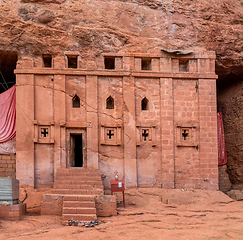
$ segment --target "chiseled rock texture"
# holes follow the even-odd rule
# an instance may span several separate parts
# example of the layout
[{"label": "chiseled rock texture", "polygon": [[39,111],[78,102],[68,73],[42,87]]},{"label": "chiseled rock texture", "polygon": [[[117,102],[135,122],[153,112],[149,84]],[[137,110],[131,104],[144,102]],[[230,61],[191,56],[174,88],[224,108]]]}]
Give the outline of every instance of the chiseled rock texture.
[{"label": "chiseled rock texture", "polygon": [[242,126],[243,112],[242,87],[235,88],[236,84],[243,78],[243,0],[118,0],[90,0],[84,1],[72,0],[0,0],[0,50],[16,51],[19,58],[50,53],[57,56],[64,51],[80,51],[81,55],[92,68],[96,67],[94,59],[102,53],[107,52],[117,52],[121,50],[138,51],[142,49],[171,49],[212,50],[216,52],[216,72],[219,76],[218,84],[219,108],[223,113],[225,123],[226,143],[229,161],[228,166],[231,180],[233,184],[243,183],[243,170],[242,157],[243,137],[243,130]]},{"label": "chiseled rock texture", "polygon": [[75,0],[9,0],[0,2],[0,50],[6,49],[19,52],[19,56],[47,53],[58,54],[64,50],[82,51],[84,58],[88,54],[91,58],[103,52],[125,49],[135,50],[142,47],[149,48],[184,49],[203,49],[216,51],[217,57],[216,65],[218,73],[225,72],[240,72],[242,66],[243,24],[243,0],[237,0],[172,0],[116,0],[112,1],[96,0],[83,1]]}]

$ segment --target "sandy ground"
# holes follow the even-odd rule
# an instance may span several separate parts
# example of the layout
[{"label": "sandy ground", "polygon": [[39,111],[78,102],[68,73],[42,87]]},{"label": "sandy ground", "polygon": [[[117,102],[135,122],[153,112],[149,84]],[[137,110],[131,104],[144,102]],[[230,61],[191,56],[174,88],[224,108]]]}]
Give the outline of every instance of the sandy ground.
[{"label": "sandy ground", "polygon": [[130,239],[184,239],[188,240],[207,239],[243,239],[243,202],[233,200],[221,192],[217,191],[208,191],[196,190],[192,191],[180,190],[143,189],[127,190],[126,197],[126,207],[118,206],[118,216],[99,218],[100,224],[94,227],[70,226],[61,226],[61,216],[43,216],[28,213],[19,221],[0,220],[0,240],[22,239],[26,240],[67,239],[105,239],[109,240]]}]

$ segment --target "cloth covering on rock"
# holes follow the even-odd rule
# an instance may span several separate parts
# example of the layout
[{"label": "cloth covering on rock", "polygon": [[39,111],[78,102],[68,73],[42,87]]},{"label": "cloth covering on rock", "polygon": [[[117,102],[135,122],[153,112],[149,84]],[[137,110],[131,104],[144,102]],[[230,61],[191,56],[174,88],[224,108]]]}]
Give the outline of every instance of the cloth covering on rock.
[{"label": "cloth covering on rock", "polygon": [[15,85],[6,91],[0,94],[0,144],[8,141],[12,139],[16,136],[16,85]]},{"label": "cloth covering on rock", "polygon": [[222,114],[220,111],[217,115],[217,121],[218,139],[218,165],[221,166],[226,164],[227,162],[227,156],[225,142],[224,130],[223,123]]}]

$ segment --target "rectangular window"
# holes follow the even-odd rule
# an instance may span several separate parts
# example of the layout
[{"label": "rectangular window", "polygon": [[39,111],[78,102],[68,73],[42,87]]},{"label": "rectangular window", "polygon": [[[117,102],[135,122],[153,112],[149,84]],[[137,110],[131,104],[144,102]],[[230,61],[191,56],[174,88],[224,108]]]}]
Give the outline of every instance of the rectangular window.
[{"label": "rectangular window", "polygon": [[115,69],[115,57],[105,57],[104,59],[105,69]]},{"label": "rectangular window", "polygon": [[43,67],[50,68],[52,68],[52,56],[50,55],[44,55],[42,56],[43,58]]},{"label": "rectangular window", "polygon": [[189,70],[189,60],[187,59],[180,59],[179,62],[179,71],[182,72],[188,72]]},{"label": "rectangular window", "polygon": [[152,70],[152,68],[151,59],[142,59],[141,64],[141,70]]},{"label": "rectangular window", "polygon": [[76,56],[67,56],[68,62],[68,68],[77,68],[78,64],[78,57]]}]

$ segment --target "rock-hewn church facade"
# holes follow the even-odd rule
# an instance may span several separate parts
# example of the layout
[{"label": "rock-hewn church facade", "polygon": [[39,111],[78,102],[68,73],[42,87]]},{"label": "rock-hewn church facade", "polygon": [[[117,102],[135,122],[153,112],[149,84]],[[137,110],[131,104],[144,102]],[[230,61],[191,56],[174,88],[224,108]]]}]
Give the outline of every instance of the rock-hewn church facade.
[{"label": "rock-hewn church facade", "polygon": [[84,63],[79,52],[66,52],[59,56],[45,55],[31,59],[20,59],[15,70],[16,78],[17,123],[16,130],[16,178],[20,180],[21,184],[37,188],[53,186],[57,170],[61,168],[90,168],[99,169],[103,177],[103,183],[106,188],[110,188],[110,180],[114,178],[114,172],[118,172],[119,178],[124,180],[126,187],[198,188],[205,189],[218,189],[218,176],[216,94],[215,56],[214,52],[196,52],[163,50],[150,53],[122,52],[118,54],[110,53],[97,57],[95,68]]}]

